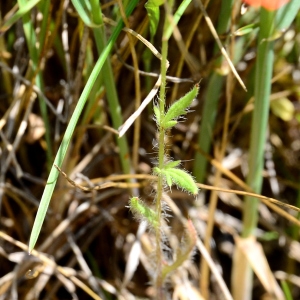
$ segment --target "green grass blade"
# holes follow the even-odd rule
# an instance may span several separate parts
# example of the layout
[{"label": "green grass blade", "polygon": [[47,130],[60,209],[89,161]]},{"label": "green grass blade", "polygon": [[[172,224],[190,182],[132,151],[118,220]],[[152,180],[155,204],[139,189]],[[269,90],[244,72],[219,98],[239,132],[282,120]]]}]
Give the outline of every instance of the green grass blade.
[{"label": "green grass blade", "polygon": [[[258,52],[255,75],[255,106],[252,119],[249,160],[249,173],[247,177],[247,183],[256,193],[260,193],[262,182],[263,159],[269,111],[269,100],[271,89],[271,80],[272,76],[274,55],[273,48],[274,41],[268,41],[268,38],[273,34],[274,26],[274,13],[261,9],[261,16],[260,31],[258,45]],[[257,221],[257,210],[258,200],[251,197],[246,197],[244,212],[244,227],[243,236],[246,237],[252,234],[256,227]]]},{"label": "green grass blade", "polygon": [[180,5],[176,11],[173,17],[173,23],[169,23],[167,28],[164,34],[165,37],[168,41],[171,36],[173,32],[173,25],[177,25],[181,17],[187,8],[188,6],[192,1],[190,0],[183,0]]},{"label": "green grass blade", "polygon": [[[73,134],[75,128],[89,94],[109,54],[112,49],[117,38],[122,28],[124,22],[120,21],[114,30],[106,46],[98,60],[89,78],[79,99],[68,126],[65,133],[61,144],[55,157],[54,164],[61,167],[63,161],[65,156]],[[44,221],[47,210],[55,187],[59,172],[53,165],[50,172],[42,197],[37,213],[34,223],[29,242],[29,253],[34,248],[38,238],[42,225]],[[131,1],[126,12],[130,14],[133,10],[137,1]]]},{"label": "green grass blade", "polygon": [[[104,73],[103,79],[106,90],[107,97],[108,103],[113,125],[114,128],[118,128],[123,124],[122,112],[115,83],[112,67],[109,59],[107,59],[103,66],[103,75]],[[104,29],[102,17],[101,8],[98,1],[93,0],[89,3],[91,3],[92,21],[100,28],[94,28],[93,31],[98,51],[98,54],[102,52],[105,46],[106,42],[106,37]],[[116,139],[119,149],[119,155],[122,167],[123,172],[126,174],[130,173],[129,147],[127,142],[126,135]],[[129,5],[136,5],[138,1],[131,1]]]},{"label": "green grass blade", "polygon": [[[203,150],[205,153],[209,153],[211,146],[213,135],[214,126],[217,114],[219,98],[221,97],[221,90],[224,83],[225,77],[220,75],[217,71],[214,71],[211,76],[209,80],[206,97],[204,97],[208,100],[205,101],[202,116],[201,124],[198,136],[198,142],[199,148]],[[222,34],[228,30],[230,22],[233,0],[223,0],[222,3],[220,15],[218,22],[218,26],[217,30],[219,34]],[[195,157],[195,161],[193,171],[195,177],[197,182],[203,182],[205,178],[206,173],[207,161],[201,154],[197,152]],[[218,66],[221,66],[224,59],[223,57],[218,61]],[[215,47],[215,52],[220,50],[216,47]]]},{"label": "green grass blade", "polygon": [[286,30],[291,24],[299,12],[300,6],[300,1],[298,0],[292,0],[286,5],[277,11],[276,16],[276,30]]},{"label": "green grass blade", "polygon": [[[274,32],[275,12],[271,12],[261,8],[260,17],[260,29],[258,41],[257,61],[255,67],[255,86],[254,95],[255,101],[252,119],[250,141],[249,164],[249,172],[246,181],[248,185],[254,192],[260,194],[263,180],[262,174],[264,163],[264,150],[266,139],[269,110],[270,94],[272,85],[271,81],[273,69],[274,53],[273,49],[274,41],[270,39]],[[245,238],[252,237],[257,226],[258,216],[258,200],[248,196],[245,200],[243,211],[243,229],[242,236]],[[239,269],[241,280],[239,287],[240,290],[246,291],[243,296],[237,296],[238,291],[233,290],[233,295],[235,299],[251,299],[252,281],[252,272],[249,262],[239,262],[240,266],[234,266]]]},{"label": "green grass blade", "polygon": [[95,27],[96,25],[92,22],[90,17],[90,13],[88,10],[87,5],[83,5],[87,3],[88,2],[77,0],[72,0],[72,4],[73,4],[80,17],[85,24],[86,26],[91,27]]},{"label": "green grass blade", "polygon": [[160,10],[159,6],[160,6],[165,2],[162,0],[148,0],[145,4],[145,8],[146,8],[149,19],[150,32],[151,40],[155,35],[159,24],[160,16]]},{"label": "green grass blade", "polygon": [[7,30],[21,18],[27,13],[30,12],[31,9],[41,1],[42,0],[32,0],[30,1],[24,2],[22,6],[21,4],[20,7],[18,11],[2,25],[0,29],[0,33],[2,33]]},{"label": "green grass blade", "polygon": [[[38,40],[37,39],[31,18],[29,13],[22,15],[24,32],[26,39],[29,52],[32,63],[32,72],[31,76],[34,76],[36,71],[37,72],[35,80],[37,87],[42,91],[44,86],[43,81],[42,72],[38,70],[40,61],[39,60],[39,55],[43,48],[41,41],[39,40],[41,48],[37,49],[36,45]],[[42,117],[46,128],[45,137],[47,145],[47,153],[46,151],[47,159],[47,166],[49,171],[51,165],[52,160],[53,162],[52,146],[52,142],[50,132],[50,128],[48,115],[46,103],[41,95],[38,95],[39,105],[41,112]],[[47,6],[49,9],[49,0],[43,2],[42,9],[45,8],[44,13],[48,13]],[[27,2],[23,0],[19,0],[18,2],[21,10],[24,6],[26,7]],[[42,37],[46,35],[46,32],[41,32],[40,35]],[[42,16],[47,19],[49,17],[46,15]],[[46,30],[45,26],[43,29]]]}]

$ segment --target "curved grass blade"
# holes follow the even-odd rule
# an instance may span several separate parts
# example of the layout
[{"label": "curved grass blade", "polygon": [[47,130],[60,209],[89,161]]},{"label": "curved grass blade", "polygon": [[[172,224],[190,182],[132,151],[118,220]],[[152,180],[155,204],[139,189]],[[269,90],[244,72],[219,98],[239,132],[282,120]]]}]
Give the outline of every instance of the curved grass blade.
[{"label": "curved grass blade", "polygon": [[[33,249],[37,240],[51,199],[59,173],[58,169],[54,165],[61,167],[63,161],[67,151],[73,133],[76,125],[80,116],[89,94],[101,70],[106,59],[113,47],[118,36],[122,29],[123,23],[124,22],[120,21],[117,26],[114,30],[108,42],[106,47],[99,58],[92,72],[80,97],[77,105],[75,109],[65,133],[61,144],[59,148],[57,153],[46,184],[38,210],[34,223],[29,242],[29,254]],[[127,15],[131,14],[136,5],[138,0],[131,1],[126,11]]]},{"label": "curved grass blade", "polygon": [[4,33],[6,31],[22,17],[31,10],[34,6],[38,4],[41,0],[31,0],[26,3],[13,15],[2,25],[1,24],[0,33]]}]

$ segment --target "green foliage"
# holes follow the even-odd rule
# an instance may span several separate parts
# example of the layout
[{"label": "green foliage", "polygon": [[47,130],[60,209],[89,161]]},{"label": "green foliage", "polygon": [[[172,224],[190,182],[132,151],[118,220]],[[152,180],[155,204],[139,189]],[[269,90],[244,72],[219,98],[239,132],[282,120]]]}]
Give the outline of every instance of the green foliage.
[{"label": "green foliage", "polygon": [[257,23],[251,23],[253,24],[249,24],[240,28],[234,32],[234,35],[237,36],[241,36],[251,33],[254,29],[258,28],[259,24]]},{"label": "green foliage", "polygon": [[195,195],[198,193],[198,189],[195,182],[193,178],[190,174],[183,170],[177,168],[171,167],[169,167],[161,169],[157,167],[154,168],[154,173],[158,175],[158,176],[162,175],[170,188],[174,183],[178,188],[181,188],[186,191]]},{"label": "green foliage", "polygon": [[164,0],[150,0],[146,2],[145,7],[146,8],[149,19],[150,25],[150,33],[151,39],[155,36],[158,26],[160,18],[160,13],[159,6],[161,6],[164,2]]},{"label": "green foliage", "polygon": [[288,283],[284,280],[281,281],[281,286],[284,293],[285,299],[288,300],[292,300],[295,298],[293,298],[291,290]]},{"label": "green foliage", "polygon": [[169,121],[164,124],[164,129],[168,129],[174,127],[176,125],[177,125],[178,122],[174,120],[170,120],[172,121]]},{"label": "green foliage", "polygon": [[130,208],[133,214],[139,219],[145,220],[150,225],[154,228],[157,228],[158,225],[157,216],[156,212],[143,203],[138,197],[133,197],[132,199],[131,197],[129,204],[130,204]]},{"label": "green foliage", "polygon": [[[162,195],[163,187],[166,183],[170,187],[175,184],[179,188],[194,195],[198,194],[198,188],[192,176],[184,170],[179,169],[180,160],[166,162],[165,144],[164,143],[167,130],[175,126],[179,117],[186,114],[188,108],[197,95],[199,89],[199,85],[195,85],[193,89],[171,106],[166,113],[164,112],[165,102],[165,96],[161,88],[161,99],[159,105],[160,106],[154,105],[154,114],[158,129],[158,166],[154,167],[153,170],[154,174],[158,176],[157,189],[157,193],[155,199],[156,210],[155,211],[148,207],[140,200],[136,197],[133,197],[130,201],[130,209],[135,215],[143,220],[145,220],[155,229],[156,241],[161,241],[161,218],[163,214],[162,201]],[[168,275],[179,267],[184,261],[188,259],[195,244],[195,238],[189,238],[189,241],[184,251],[178,253],[177,259],[173,263],[162,268],[160,264],[162,260],[161,244],[157,243],[156,248],[156,258],[158,263],[157,268],[157,278],[155,279],[155,283],[157,291],[161,289],[164,281]],[[163,50],[163,55],[167,55],[166,54]]]},{"label": "green foliage", "polygon": [[[109,54],[112,49],[115,42],[124,24],[120,21],[117,26],[114,30],[104,50],[100,56],[91,74],[79,99],[64,135],[60,146],[58,150],[53,164],[42,197],[34,223],[31,234],[29,244],[29,253],[32,251],[36,243],[42,227],[55,186],[58,178],[59,172],[54,165],[61,167],[64,159],[74,131],[77,123],[82,112],[88,97],[101,70]],[[130,2],[130,6],[127,8],[126,12],[128,16],[132,11],[137,3],[137,0]]]},{"label": "green foliage", "polygon": [[163,118],[161,124],[162,127],[167,128],[173,127],[177,122],[175,124],[174,120],[178,119],[181,115],[183,115],[187,113],[187,109],[191,104],[197,95],[199,90],[199,85],[195,85],[193,89],[173,104],[171,106]]}]

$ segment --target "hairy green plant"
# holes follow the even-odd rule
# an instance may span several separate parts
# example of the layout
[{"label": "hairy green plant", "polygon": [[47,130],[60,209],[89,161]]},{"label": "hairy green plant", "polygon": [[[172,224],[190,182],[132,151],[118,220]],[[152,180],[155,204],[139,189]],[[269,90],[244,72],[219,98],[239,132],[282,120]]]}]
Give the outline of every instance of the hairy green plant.
[{"label": "hairy green plant", "polygon": [[161,248],[161,233],[162,231],[161,218],[166,216],[162,208],[162,195],[163,187],[167,185],[170,189],[173,184],[189,193],[195,195],[199,192],[197,186],[192,176],[186,171],[179,168],[180,160],[174,161],[166,159],[165,146],[166,132],[176,125],[181,116],[186,114],[190,105],[197,95],[200,87],[196,84],[193,89],[180,99],[171,105],[165,113],[165,98],[160,99],[159,106],[154,105],[154,112],[157,125],[159,138],[158,149],[160,156],[158,166],[153,168],[153,172],[158,178],[158,183],[157,194],[155,198],[156,211],[149,207],[136,197],[131,198],[129,204],[131,210],[137,219],[144,220],[153,228],[156,234],[156,254],[157,272],[155,282],[158,299],[163,298],[162,289],[164,281],[169,274],[180,266],[189,256],[195,244],[196,239],[189,235],[188,241],[185,250],[178,252],[176,260],[168,266],[161,268],[162,259]]}]

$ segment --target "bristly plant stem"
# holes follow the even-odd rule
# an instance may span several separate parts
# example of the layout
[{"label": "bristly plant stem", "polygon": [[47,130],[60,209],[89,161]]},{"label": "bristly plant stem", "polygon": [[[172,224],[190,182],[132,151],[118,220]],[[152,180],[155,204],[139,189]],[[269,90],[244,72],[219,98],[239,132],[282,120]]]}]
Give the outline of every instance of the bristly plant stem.
[{"label": "bristly plant stem", "polygon": [[[162,262],[161,245],[161,223],[162,205],[163,183],[163,177],[162,175],[158,177],[157,193],[156,200],[156,209],[157,215],[158,225],[156,229],[156,248],[157,270],[157,275],[155,284],[157,293],[157,299],[162,298],[162,288],[163,284],[161,262]],[[161,73],[162,81],[160,89],[160,97],[159,104],[160,116],[164,115],[165,111],[165,96],[166,80],[167,62],[168,44],[168,40],[164,34],[162,41],[162,50]],[[158,139],[159,143],[158,160],[158,166],[161,170],[164,166],[165,144],[165,129],[160,125],[158,129]],[[166,22],[165,23],[165,29],[166,27]]]},{"label": "bristly plant stem", "polygon": [[[156,280],[155,284],[157,295],[157,299],[163,299],[163,283],[161,262],[162,262],[161,235],[161,227],[162,205],[162,197],[164,185],[163,178],[161,174],[158,178],[157,190],[156,203],[156,209],[158,224],[156,228],[156,249],[157,271]],[[159,107],[161,117],[165,114],[165,101],[166,79],[167,66],[168,42],[170,35],[168,32],[169,27],[168,16],[166,16],[163,33],[162,41],[162,45],[161,76],[161,81]],[[158,168],[163,169],[165,162],[165,130],[161,124],[159,124],[158,129]],[[166,13],[168,15],[169,8],[172,7],[173,0],[167,2],[169,3],[165,3]]]}]

